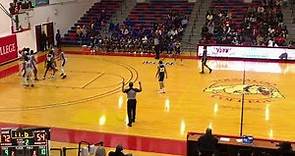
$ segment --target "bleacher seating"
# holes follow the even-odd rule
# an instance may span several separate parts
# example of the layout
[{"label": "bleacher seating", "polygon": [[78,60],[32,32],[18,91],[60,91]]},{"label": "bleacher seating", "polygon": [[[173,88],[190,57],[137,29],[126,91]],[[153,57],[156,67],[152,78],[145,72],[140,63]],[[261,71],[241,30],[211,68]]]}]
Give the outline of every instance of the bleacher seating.
[{"label": "bleacher seating", "polygon": [[[77,26],[83,27],[84,24],[88,29],[93,21],[94,23],[98,20],[98,26],[95,27],[95,31],[98,31],[103,27],[107,25],[107,23],[115,12],[119,9],[122,3],[122,0],[103,0],[100,2],[98,2],[93,5],[70,29],[67,34],[66,33],[64,37],[61,41],[65,44],[71,45],[80,44],[78,38],[76,31]],[[100,16],[102,19],[102,21],[99,20]]]},{"label": "bleacher seating", "polygon": [[244,3],[243,0],[227,0],[226,3],[223,1],[217,0],[213,0],[211,4],[211,9],[215,9],[226,12],[229,11],[231,12],[232,16],[232,23],[235,24],[239,25],[242,21],[246,13],[249,6],[249,4],[248,3]]},{"label": "bleacher seating", "polygon": [[171,10],[182,13],[187,16],[189,17],[190,14],[192,10],[193,6],[194,3],[190,3],[186,0],[150,0],[150,2],[148,3],[138,3],[136,6],[131,12],[128,17],[134,25],[139,27],[143,27],[146,29],[151,29],[153,25],[153,23],[160,23],[164,20],[163,18],[167,16]]},{"label": "bleacher seating", "polygon": [[225,44],[244,45],[275,46],[286,46],[286,40],[288,32],[287,28],[283,21],[283,15],[281,10],[282,2],[279,0],[266,2],[258,0],[254,0],[248,4],[243,0],[213,0],[211,4],[210,9],[207,14],[206,18],[206,22],[202,29],[202,38],[200,43],[213,44]]},{"label": "bleacher seating", "polygon": [[[137,3],[135,7],[130,12],[127,18],[119,23],[107,22],[109,18],[104,22],[104,26],[108,25],[108,31],[103,33],[89,33],[89,35],[81,35],[81,28],[86,25],[90,25],[91,30],[93,23],[93,16],[100,13],[99,8],[102,8],[111,14],[116,7],[110,5],[118,5],[123,3],[116,3],[114,0],[110,2],[105,0],[100,3],[95,4],[87,13],[84,17],[81,18],[63,39],[63,43],[68,44],[75,44],[86,45],[90,47],[92,52],[97,50],[110,51],[118,51],[147,52],[152,50],[153,40],[155,36],[160,35],[161,43],[165,44],[161,50],[165,49],[164,47],[170,45],[170,51],[175,49],[173,48],[180,43],[181,37],[188,22],[194,3],[190,3],[186,0],[151,0],[146,3]],[[103,6],[111,6],[111,10]]]}]

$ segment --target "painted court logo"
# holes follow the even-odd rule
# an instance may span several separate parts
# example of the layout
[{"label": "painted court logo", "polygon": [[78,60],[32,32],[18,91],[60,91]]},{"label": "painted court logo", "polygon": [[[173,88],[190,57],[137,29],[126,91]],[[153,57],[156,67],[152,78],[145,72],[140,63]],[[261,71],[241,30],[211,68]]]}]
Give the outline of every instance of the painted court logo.
[{"label": "painted court logo", "polygon": [[252,103],[263,103],[270,102],[276,99],[280,99],[285,98],[275,86],[275,84],[272,84],[268,82],[252,80],[248,79],[246,79],[244,85],[242,79],[220,79],[222,80],[217,80],[212,83],[209,87],[204,89],[204,92],[209,93],[211,93],[211,97],[217,98],[223,100],[231,101],[236,102],[241,102],[242,96],[244,94],[244,98],[245,102]]},{"label": "painted court logo", "polygon": [[[156,61],[144,61],[143,64],[158,64],[158,62]],[[164,62],[165,65],[168,66],[170,65],[171,66],[175,65],[175,62]]]}]

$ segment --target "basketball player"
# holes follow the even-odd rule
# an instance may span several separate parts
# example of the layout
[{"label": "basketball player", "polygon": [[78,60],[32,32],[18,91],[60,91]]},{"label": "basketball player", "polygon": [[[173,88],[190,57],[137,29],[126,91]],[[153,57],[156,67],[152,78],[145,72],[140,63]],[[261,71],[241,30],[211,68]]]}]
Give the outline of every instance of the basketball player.
[{"label": "basketball player", "polygon": [[60,54],[61,66],[61,75],[60,75],[62,79],[66,78],[66,74],[64,69],[65,67],[66,62],[66,58],[64,53],[62,50]]},{"label": "basketball player", "polygon": [[136,113],[136,105],[137,101],[136,98],[136,94],[137,92],[141,92],[142,90],[141,82],[139,82],[139,89],[133,87],[133,83],[131,81],[129,84],[129,88],[127,89],[124,88],[125,84],[123,80],[122,84],[123,82],[122,88],[122,92],[127,94],[128,101],[127,102],[127,106],[128,122],[128,126],[131,127],[132,127],[132,123],[136,122],[135,121]]},{"label": "basketball player", "polygon": [[45,72],[43,78],[45,81],[46,75],[49,69],[53,70],[52,71],[52,79],[54,76],[56,71],[54,57],[52,49],[47,55],[46,57],[45,66],[46,67]]},{"label": "basketball player", "polygon": [[24,86],[28,86],[27,87],[29,86],[34,87],[34,79],[33,77],[34,73],[33,69],[34,71],[33,67],[34,69],[33,65],[34,67],[33,63],[34,64],[32,59],[30,57],[26,59],[25,59],[24,63],[23,67],[24,65],[24,72],[23,76]]},{"label": "basketball player", "polygon": [[21,58],[20,56],[21,66],[20,64],[21,70],[20,74],[24,79],[25,75],[25,71],[26,73],[25,68],[25,63],[28,59],[29,61],[29,54],[27,50],[27,48],[23,48],[21,51]]},{"label": "basketball player", "polygon": [[212,71],[212,69],[206,64],[207,62],[207,48],[205,45],[204,48],[202,56],[202,61],[201,59],[202,65],[202,70],[203,71],[199,72],[203,74],[204,72],[204,68],[205,66],[208,70],[209,68],[209,73],[213,72]]},{"label": "basketball player", "polygon": [[32,63],[33,67],[34,78],[37,82],[38,80],[37,74],[38,72],[37,67],[37,63],[36,59],[34,55],[34,51],[32,50],[31,50],[29,55],[29,59],[31,60],[33,64]]},{"label": "basketball player", "polygon": [[157,68],[156,77],[158,77],[160,89],[160,93],[165,93],[164,84],[164,78],[166,77],[167,80],[167,73],[166,68],[163,62],[162,62],[160,59],[159,64]]},{"label": "basketball player", "polygon": [[21,76],[23,71],[23,63],[24,59],[23,54],[24,53],[23,50],[19,50],[18,54],[19,62],[18,61],[19,70],[18,75]]}]

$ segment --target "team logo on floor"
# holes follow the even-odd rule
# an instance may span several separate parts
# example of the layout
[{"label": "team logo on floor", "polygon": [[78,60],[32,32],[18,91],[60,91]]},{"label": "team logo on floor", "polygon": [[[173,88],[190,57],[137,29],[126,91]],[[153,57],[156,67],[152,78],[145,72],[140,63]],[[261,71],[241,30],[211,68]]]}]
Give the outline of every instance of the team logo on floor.
[{"label": "team logo on floor", "polygon": [[220,79],[222,80],[217,80],[212,83],[209,87],[204,89],[203,91],[207,93],[212,93],[211,97],[212,97],[224,100],[236,102],[241,102],[242,98],[243,93],[244,95],[244,101],[250,103],[265,103],[273,101],[273,100],[285,98],[275,86],[277,85],[267,82],[247,79],[244,84],[242,79]]},{"label": "team logo on floor", "polygon": [[[158,62],[156,61],[144,61],[143,64],[158,64]],[[164,62],[164,63],[166,66],[171,65],[171,66],[176,64],[174,63],[176,62]]]}]

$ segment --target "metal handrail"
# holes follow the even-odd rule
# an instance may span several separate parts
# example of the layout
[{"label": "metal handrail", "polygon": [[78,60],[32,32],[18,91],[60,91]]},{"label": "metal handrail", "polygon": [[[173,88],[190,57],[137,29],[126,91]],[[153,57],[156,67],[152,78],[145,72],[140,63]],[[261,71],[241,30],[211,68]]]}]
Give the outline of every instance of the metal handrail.
[{"label": "metal handrail", "polygon": [[[90,143],[86,141],[81,141],[80,143],[79,141],[78,150],[78,156],[82,155],[81,154],[80,152],[81,150],[81,146],[82,144],[86,144],[89,150],[90,144]],[[65,155],[64,154],[64,156],[65,156]]]},{"label": "metal handrail", "polygon": [[[67,147],[63,147],[62,149],[63,153],[62,151],[63,155],[64,156],[68,155],[67,154],[68,149],[69,150],[79,150],[77,149],[79,148]],[[78,156],[80,152],[78,151]]]},{"label": "metal handrail", "polygon": [[59,151],[60,155],[59,153],[59,156],[63,156],[62,153],[63,153],[61,148],[50,148],[50,151]]},{"label": "metal handrail", "polygon": [[0,3],[0,8],[5,14],[11,18],[11,20],[14,20],[12,21],[17,22],[16,19],[13,18],[13,17],[3,5],[4,4]]}]

